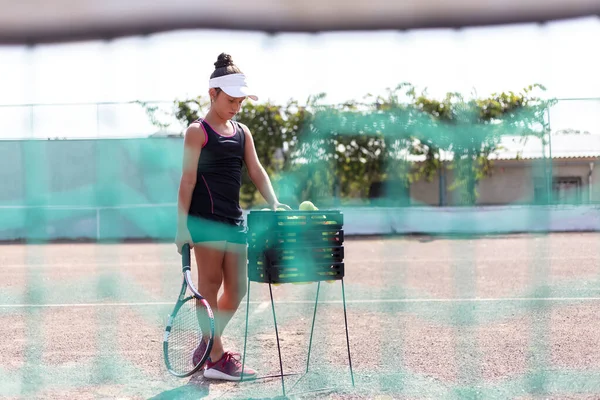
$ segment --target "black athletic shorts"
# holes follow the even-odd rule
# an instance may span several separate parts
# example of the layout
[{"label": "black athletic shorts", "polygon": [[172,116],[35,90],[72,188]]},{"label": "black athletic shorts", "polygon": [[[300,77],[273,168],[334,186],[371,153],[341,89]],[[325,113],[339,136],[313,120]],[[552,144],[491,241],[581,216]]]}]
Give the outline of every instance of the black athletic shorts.
[{"label": "black athletic shorts", "polygon": [[205,214],[201,215],[192,215],[188,216],[188,228],[193,241],[195,243],[214,241],[223,241],[240,244],[246,244],[247,240],[246,236],[247,230],[244,221],[237,220],[212,214]]}]

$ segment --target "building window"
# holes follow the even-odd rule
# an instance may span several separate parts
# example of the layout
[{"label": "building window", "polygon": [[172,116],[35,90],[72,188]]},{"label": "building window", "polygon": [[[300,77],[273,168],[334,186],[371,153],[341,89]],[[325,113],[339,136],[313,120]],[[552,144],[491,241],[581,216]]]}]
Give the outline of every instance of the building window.
[{"label": "building window", "polygon": [[[554,177],[553,181],[552,204],[580,204],[582,199],[582,181],[581,177]],[[545,179],[540,177],[541,178],[534,178],[534,200],[535,204],[549,204],[548,198],[547,186],[545,183]]]},{"label": "building window", "polygon": [[555,177],[553,180],[553,202],[556,204],[581,204],[582,181],[581,177]]}]

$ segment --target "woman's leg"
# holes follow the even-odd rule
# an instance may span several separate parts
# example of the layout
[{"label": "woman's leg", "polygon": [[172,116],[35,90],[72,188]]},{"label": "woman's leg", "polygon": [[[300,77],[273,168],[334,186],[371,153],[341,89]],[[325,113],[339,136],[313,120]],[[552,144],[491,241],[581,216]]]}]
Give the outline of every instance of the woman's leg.
[{"label": "woman's leg", "polygon": [[227,242],[222,266],[223,276],[223,292],[218,301],[218,307],[222,315],[221,324],[221,333],[236,311],[239,305],[247,292],[247,248],[246,244],[242,244]]},{"label": "woman's leg", "polygon": [[[223,260],[223,292],[218,301],[218,306],[222,317],[220,327],[222,333],[224,328],[236,311],[247,290],[246,275],[246,244],[237,244],[228,242]],[[225,352],[223,358],[207,364],[207,368],[203,376],[210,379],[221,379],[235,381],[239,381],[242,375],[242,367],[241,354],[234,352]],[[246,379],[253,379],[258,374],[254,370],[245,365],[243,375]]]},{"label": "woman's leg", "polygon": [[221,322],[221,313],[219,309],[217,297],[223,280],[223,271],[222,267],[225,253],[226,245],[225,241],[217,242],[203,242],[194,245],[194,250],[198,271],[198,282],[197,286],[200,293],[209,303],[215,316],[215,335],[213,345],[210,356],[212,360],[218,360],[224,352],[221,337],[222,328],[220,328]]},{"label": "woman's leg", "polygon": [[[227,323],[235,313],[241,301],[246,294],[247,289],[246,276],[246,245],[227,242],[226,249],[222,262],[223,282],[223,292],[218,301],[218,307],[221,317],[219,327],[219,335],[221,335]],[[205,378],[235,381],[239,381],[242,375],[242,363],[240,354],[233,352],[224,352],[222,359],[211,358],[207,365],[204,375]],[[252,369],[245,365],[243,375],[246,379],[253,379],[258,374]]]}]

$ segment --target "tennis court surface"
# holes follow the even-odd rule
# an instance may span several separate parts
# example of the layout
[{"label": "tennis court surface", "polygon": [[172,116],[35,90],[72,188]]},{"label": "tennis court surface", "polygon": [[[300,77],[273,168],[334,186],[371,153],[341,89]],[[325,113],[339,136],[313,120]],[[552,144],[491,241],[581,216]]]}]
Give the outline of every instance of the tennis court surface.
[{"label": "tennis court surface", "polygon": [[[307,376],[295,375],[285,378],[289,398],[507,399],[600,399],[600,233],[576,234],[522,235],[475,238],[348,238],[346,242],[346,295],[351,351],[355,383],[352,388],[346,347],[341,282],[321,285],[309,371]],[[175,301],[181,283],[180,260],[173,244],[130,243],[126,244],[94,244],[0,245],[0,398],[87,399],[117,399],[276,398],[281,396],[281,380],[274,378],[241,383],[208,382],[199,373],[189,379],[174,378],[165,371],[162,355],[162,339],[165,320]],[[317,284],[273,286],[282,353],[284,373],[304,373]],[[249,331],[246,363],[264,376],[280,372],[268,285],[252,283],[250,288]],[[225,332],[225,347],[242,352],[246,310],[245,299]]]}]

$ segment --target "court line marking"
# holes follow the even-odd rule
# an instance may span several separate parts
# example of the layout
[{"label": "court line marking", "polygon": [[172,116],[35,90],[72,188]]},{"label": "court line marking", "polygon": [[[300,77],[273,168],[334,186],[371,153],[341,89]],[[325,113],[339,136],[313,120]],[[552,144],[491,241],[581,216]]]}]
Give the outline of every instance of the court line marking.
[{"label": "court line marking", "polygon": [[[346,304],[413,303],[473,303],[496,302],[530,302],[534,301],[553,302],[599,301],[600,297],[549,297],[541,298],[529,297],[527,298],[456,298],[426,299],[422,298],[408,299],[375,299],[353,300],[346,300]],[[52,304],[0,304],[0,308],[67,308],[71,307],[75,308],[80,307],[129,307],[152,306],[163,306],[168,305],[172,306],[175,302],[131,302],[129,303],[74,303]],[[286,301],[276,301],[277,304],[314,304],[314,300],[288,300]],[[343,304],[342,300],[321,300],[318,304]],[[251,301],[250,304],[257,305],[263,309],[271,302],[263,301]]]},{"label": "court line marking", "polygon": [[[270,305],[270,302],[266,301],[262,301],[258,306],[254,312],[253,310],[253,315],[255,315],[261,313],[267,309]],[[255,304],[255,302],[250,302],[251,304]]]},{"label": "court line marking", "polygon": [[53,264],[38,264],[34,263],[26,264],[14,264],[2,265],[2,269],[21,269],[34,268],[49,269],[53,268],[62,269],[66,269],[86,267],[92,268],[96,267],[105,268],[143,267],[163,266],[166,268],[170,268],[175,262],[168,261],[162,262],[158,262],[154,261],[150,262],[120,262],[117,260],[114,262],[88,263],[78,263],[80,262],[73,263],[69,262]]},{"label": "court line marking", "polygon": [[[600,259],[600,254],[589,256],[559,257],[546,256],[514,257],[493,257],[495,258],[486,257],[480,258],[476,256],[469,258],[456,258],[410,259],[405,258],[397,259],[354,259],[350,261],[345,261],[346,264],[351,264],[368,263],[373,264],[396,263],[436,263],[469,262],[476,262],[482,264],[489,262],[494,262],[505,261],[503,262],[540,260],[555,261],[590,260],[596,260]],[[66,262],[64,263],[40,264],[33,263],[25,264],[8,264],[2,265],[2,269],[49,268],[63,268],[100,267],[141,267],[162,266],[169,268],[178,261],[167,259],[163,262],[152,261],[144,262],[137,261],[133,262],[122,261],[118,260],[119,256],[115,255],[115,262],[75,263]]]},{"label": "court line marking", "polygon": [[131,208],[143,208],[166,207],[173,207],[177,206],[177,203],[158,203],[154,204],[148,203],[142,203],[138,204],[127,204],[111,206],[89,206],[67,205],[0,205],[0,209],[36,209],[59,210],[69,210],[78,211],[85,210],[89,211],[104,210],[111,210]]}]

